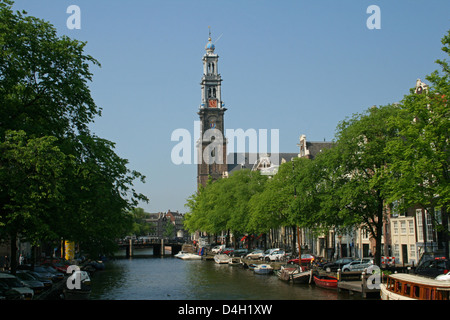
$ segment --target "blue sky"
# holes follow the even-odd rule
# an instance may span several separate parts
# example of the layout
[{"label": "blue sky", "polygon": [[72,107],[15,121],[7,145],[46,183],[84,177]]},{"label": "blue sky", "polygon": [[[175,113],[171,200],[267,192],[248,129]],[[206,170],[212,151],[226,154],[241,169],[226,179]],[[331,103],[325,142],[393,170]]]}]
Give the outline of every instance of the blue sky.
[{"label": "blue sky", "polygon": [[[280,129],[280,152],[298,152],[297,144],[300,135],[305,134],[310,141],[332,140],[338,123],[353,114],[362,112],[373,105],[384,105],[399,101],[415,84],[417,78],[423,78],[438,68],[434,60],[445,57],[441,50],[441,39],[450,27],[450,0],[398,0],[394,1],[360,0],[277,1],[255,0],[89,0],[16,0],[14,8],[51,22],[61,34],[87,42],[86,52],[102,63],[102,68],[93,67],[94,80],[91,84],[92,96],[104,113],[91,127],[98,136],[116,142],[116,153],[130,161],[129,167],[142,173],[148,178],[145,184],[135,183],[136,190],[148,196],[151,202],[140,205],[148,212],[175,210],[185,212],[185,201],[196,189],[197,165],[174,165],[170,153],[177,142],[170,141],[172,132],[180,127],[193,132],[200,100],[202,68],[202,59],[210,25],[219,60],[219,69],[222,76],[222,99],[226,102],[225,127],[232,129]],[[78,5],[81,11],[81,30],[68,30],[66,23],[70,15],[66,11],[70,5]],[[366,22],[371,15],[365,12],[370,5],[378,5],[381,11],[381,29],[368,30]]]}]

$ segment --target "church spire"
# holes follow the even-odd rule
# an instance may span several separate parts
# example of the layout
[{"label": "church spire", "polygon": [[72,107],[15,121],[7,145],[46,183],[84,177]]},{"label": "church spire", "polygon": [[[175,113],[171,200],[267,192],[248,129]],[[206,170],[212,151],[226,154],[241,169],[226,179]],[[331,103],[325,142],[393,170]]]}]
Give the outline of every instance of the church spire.
[{"label": "church spire", "polygon": [[200,119],[200,138],[197,144],[198,156],[199,161],[197,178],[198,180],[198,185],[205,185],[210,177],[214,180],[220,179],[227,172],[226,155],[226,139],[224,139],[224,114],[226,109],[222,100],[221,91],[221,76],[218,71],[219,56],[214,52],[215,47],[212,42],[210,26],[208,42],[205,47],[206,51],[202,59],[203,63],[203,74],[201,82],[201,105],[198,112]]},{"label": "church spire", "polygon": [[205,47],[205,51],[206,50],[208,54],[213,54],[215,49],[215,45],[212,42],[211,34],[211,30],[209,26],[208,29],[209,27],[209,33],[208,42]]}]

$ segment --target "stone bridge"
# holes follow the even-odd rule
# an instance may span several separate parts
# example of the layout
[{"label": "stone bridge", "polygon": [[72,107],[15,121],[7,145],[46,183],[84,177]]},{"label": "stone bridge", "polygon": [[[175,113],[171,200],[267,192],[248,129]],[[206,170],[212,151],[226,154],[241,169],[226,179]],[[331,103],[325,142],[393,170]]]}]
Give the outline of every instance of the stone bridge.
[{"label": "stone bridge", "polygon": [[153,248],[153,255],[158,256],[165,256],[165,247],[171,247],[171,255],[178,253],[182,248],[183,243],[179,241],[174,240],[162,239],[140,240],[141,239],[131,239],[127,240],[122,240],[118,241],[119,248],[126,250],[126,257],[128,258],[133,256],[134,249],[142,249]]}]

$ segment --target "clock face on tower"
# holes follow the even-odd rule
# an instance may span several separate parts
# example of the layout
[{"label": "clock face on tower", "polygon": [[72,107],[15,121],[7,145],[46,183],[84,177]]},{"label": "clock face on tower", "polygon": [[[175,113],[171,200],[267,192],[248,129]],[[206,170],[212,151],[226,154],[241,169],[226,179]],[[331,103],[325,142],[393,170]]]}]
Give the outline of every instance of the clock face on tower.
[{"label": "clock face on tower", "polygon": [[213,99],[211,99],[210,101],[209,99],[209,104],[207,105],[211,108],[217,108],[217,100]]}]

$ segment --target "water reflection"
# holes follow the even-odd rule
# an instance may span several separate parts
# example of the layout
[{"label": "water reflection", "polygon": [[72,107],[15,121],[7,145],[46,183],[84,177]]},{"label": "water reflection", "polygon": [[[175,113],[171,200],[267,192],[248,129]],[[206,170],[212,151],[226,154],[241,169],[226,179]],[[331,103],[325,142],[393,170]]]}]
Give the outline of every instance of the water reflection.
[{"label": "water reflection", "polygon": [[351,296],[346,293],[339,293],[335,290],[318,288],[313,285],[292,284],[281,281],[275,276],[259,275],[238,266],[219,265],[211,261],[186,261],[170,257],[151,257],[145,258],[119,259],[107,262],[106,269],[95,274],[92,278],[92,290],[91,299],[98,300],[321,300],[358,299],[357,295]]}]

